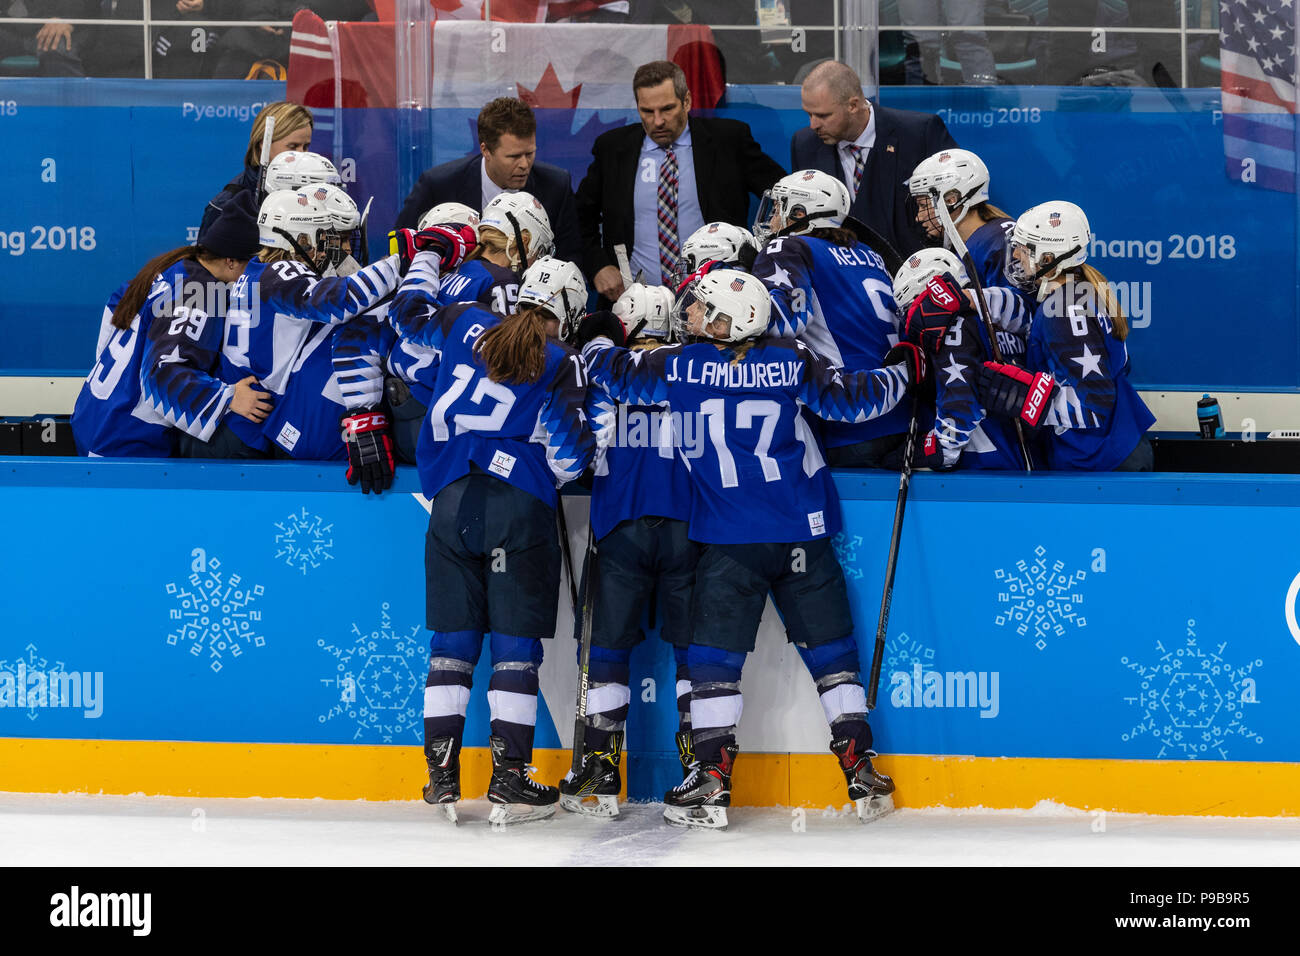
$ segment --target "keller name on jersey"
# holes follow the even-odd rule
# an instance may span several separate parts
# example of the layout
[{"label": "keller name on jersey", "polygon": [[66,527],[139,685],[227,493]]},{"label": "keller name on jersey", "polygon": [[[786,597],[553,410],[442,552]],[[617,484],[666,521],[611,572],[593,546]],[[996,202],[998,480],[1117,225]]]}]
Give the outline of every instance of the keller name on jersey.
[{"label": "keller name on jersey", "polygon": [[804,365],[798,361],[732,364],[729,360],[713,361],[700,361],[682,356],[673,356],[666,365],[666,379],[670,382],[683,382],[728,389],[759,389],[796,386],[800,383]]}]

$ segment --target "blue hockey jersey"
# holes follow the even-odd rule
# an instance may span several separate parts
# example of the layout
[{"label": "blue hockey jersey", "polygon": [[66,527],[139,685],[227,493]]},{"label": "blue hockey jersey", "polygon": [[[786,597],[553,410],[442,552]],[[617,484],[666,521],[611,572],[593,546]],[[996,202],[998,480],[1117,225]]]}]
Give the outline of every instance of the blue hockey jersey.
[{"label": "blue hockey jersey", "polygon": [[265,449],[273,441],[292,455],[302,433],[319,434],[332,427],[337,435],[340,406],[319,400],[319,389],[297,388],[289,403],[284,400],[290,376],[304,370],[317,351],[322,349],[328,365],[333,327],[374,307],[395,289],[399,281],[397,255],[379,260],[348,277],[318,278],[305,264],[285,259],[271,263],[252,260],[235,285],[225,325],[221,367],[222,380],[232,384],[251,374],[257,378],[262,389],[272,393],[276,412],[263,426],[234,415],[227,419],[232,429],[250,448]]},{"label": "blue hockey jersey", "polygon": [[194,259],[182,259],[157,276],[145,302],[127,329],[114,329],[110,318],[127,287],[125,283],[110,298],[104,310],[98,348],[99,358],[78,395],[71,422],[78,452],[95,457],[169,457],[172,452],[172,425],[204,440],[209,439],[228,408],[234,389],[215,376],[224,308],[229,285],[215,278]]},{"label": "blue hockey jersey", "polygon": [[425,252],[417,256],[390,310],[390,320],[402,339],[436,352],[436,400],[429,408],[418,442],[418,464],[423,492],[429,498],[470,471],[471,463],[554,507],[557,503],[556,488],[578,477],[592,460],[597,446],[589,422],[586,369],[580,355],[556,340],[546,342],[544,370],[539,380],[531,383],[493,382],[474,348],[483,334],[500,323],[503,317],[476,303],[459,303],[442,307],[429,307],[426,296],[430,284],[436,287],[439,267],[437,255]]},{"label": "blue hockey jersey", "polygon": [[606,388],[613,398],[633,404],[663,404],[703,436],[700,456],[690,462],[694,489],[690,519],[690,538],[705,543],[787,543],[818,539],[839,532],[841,523],[839,500],[816,439],[800,411],[804,407],[827,421],[861,422],[890,413],[907,389],[907,371],[902,365],[852,373],[839,370],[798,340],[766,335],[748,346],[722,349],[710,343],[677,344],[639,353],[616,348],[602,337],[588,344],[584,352],[593,381]]},{"label": "blue hockey jersey", "polygon": [[[756,258],[752,272],[768,286],[773,305],[770,331],[776,335],[797,338],[836,367],[851,370],[879,368],[885,354],[899,341],[899,325],[891,279],[880,256],[863,243],[841,246],[824,239],[803,236],[774,238]],[[826,423],[821,434],[827,447],[837,447],[908,431],[908,411],[902,407],[857,424]]]},{"label": "blue hockey jersey", "polygon": [[1129,380],[1129,359],[1125,343],[1114,335],[1113,323],[1087,283],[1070,282],[1053,290],[1035,312],[1028,342],[1027,368],[1051,373],[1059,386],[1042,421],[1049,429],[1045,441],[1048,466],[1054,470],[1106,471],[1114,469],[1128,457],[1155,420]]}]

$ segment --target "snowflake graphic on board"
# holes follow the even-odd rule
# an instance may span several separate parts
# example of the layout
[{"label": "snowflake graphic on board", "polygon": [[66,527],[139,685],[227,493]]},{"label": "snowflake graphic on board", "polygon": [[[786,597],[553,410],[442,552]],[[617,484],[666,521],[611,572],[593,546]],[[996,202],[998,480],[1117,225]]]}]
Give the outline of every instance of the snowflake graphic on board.
[{"label": "snowflake graphic on board", "polygon": [[994,622],[1000,626],[1014,625],[1016,633],[1021,636],[1032,635],[1035,647],[1041,651],[1046,648],[1048,636],[1062,637],[1066,634],[1068,625],[1078,629],[1086,627],[1086,620],[1079,609],[1085,598],[1080,588],[1087,574],[1082,568],[1067,574],[1064,562],[1057,560],[1049,563],[1046,549],[1041,545],[1035,548],[1033,561],[1018,560],[1013,569],[997,569],[994,574],[1001,587],[996,598],[1000,608]]},{"label": "snowflake graphic on board", "polygon": [[176,630],[167,635],[167,644],[188,646],[191,655],[209,658],[209,668],[218,674],[229,659],[238,658],[249,649],[263,647],[266,639],[259,631],[262,612],[253,606],[264,593],[263,585],[245,586],[239,574],[232,574],[227,581],[218,557],[199,557],[201,570],[195,570],[183,584],[167,583],[165,591],[176,602],[169,612],[169,619],[177,623]]},{"label": "snowflake graphic on board", "polygon": [[901,633],[888,641],[885,648],[886,655],[884,673],[891,674],[898,672],[913,673],[915,665],[919,664],[923,673],[933,670],[935,653],[934,649],[912,639],[905,633]]},{"label": "snowflake graphic on board", "polygon": [[354,622],[351,627],[351,638],[337,646],[319,638],[316,645],[335,659],[334,673],[319,681],[335,695],[334,702],[317,720],[323,724],[338,719],[355,723],[353,740],[377,743],[420,743],[422,739],[422,697],[429,650],[420,638],[421,626],[417,624],[408,630],[395,628],[389,613],[389,604],[383,603],[378,627],[365,632]]},{"label": "snowflake graphic on board", "polygon": [[275,558],[284,560],[289,567],[299,569],[304,576],[311,569],[319,568],[325,561],[333,559],[332,551],[333,543],[332,524],[324,525],[322,517],[309,513],[304,507],[298,512],[291,514],[281,521],[275,523]]},{"label": "snowflake graphic on board", "polygon": [[858,549],[863,545],[863,538],[859,535],[850,536],[845,532],[840,532],[832,538],[831,542],[846,578],[859,579],[863,577],[863,571],[858,565]]},{"label": "snowflake graphic on board", "polygon": [[[22,656],[13,660],[0,660],[0,675],[8,675],[8,681],[0,680],[0,700],[6,699],[11,692],[14,697],[5,701],[4,706],[25,706],[27,719],[36,721],[40,710],[48,706],[58,706],[47,698],[46,675],[65,675],[65,662],[57,661],[50,668],[48,659],[40,655],[36,644],[28,643]],[[37,687],[33,687],[32,675],[40,675],[41,679]]]},{"label": "snowflake graphic on board", "polygon": [[1234,664],[1225,655],[1226,641],[1202,648],[1195,632],[1195,620],[1188,620],[1184,645],[1173,650],[1156,640],[1154,659],[1145,663],[1125,656],[1119,661],[1133,673],[1139,684],[1138,695],[1125,697],[1124,701],[1140,710],[1138,723],[1121,737],[1125,742],[1148,735],[1159,748],[1155,758],[1196,759],[1206,757],[1228,759],[1228,749],[1231,744],[1263,743],[1263,738],[1246,725],[1246,708],[1257,702],[1254,671],[1263,666],[1262,658]]}]

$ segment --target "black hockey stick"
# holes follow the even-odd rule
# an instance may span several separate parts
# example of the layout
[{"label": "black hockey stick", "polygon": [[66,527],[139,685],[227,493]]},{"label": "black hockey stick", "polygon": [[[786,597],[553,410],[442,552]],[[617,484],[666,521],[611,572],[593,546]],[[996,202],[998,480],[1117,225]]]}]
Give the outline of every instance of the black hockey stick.
[{"label": "black hockey stick", "polygon": [[597,573],[597,551],[593,528],[589,519],[588,541],[584,565],[584,582],[582,607],[579,622],[579,668],[571,770],[575,776],[580,772],[584,752],[585,724],[587,709],[592,631],[592,621]]},{"label": "black hockey stick", "polygon": [[887,240],[868,226],[852,216],[846,216],[843,223],[843,227],[853,232],[860,241],[868,245],[881,256],[885,263],[886,269],[891,276],[895,275],[904,263],[904,259]]},{"label": "black hockey stick", "polygon": [[[930,188],[930,199],[943,226],[946,235],[965,267],[969,278],[976,292],[977,307],[989,341],[994,361],[1002,365],[1003,360],[992,321],[980,275],[942,197],[937,188]],[[1025,471],[1033,471],[1032,461],[1019,418],[1013,421]]]},{"label": "black hockey stick", "polygon": [[563,505],[563,495],[557,493],[557,505],[556,509],[563,560],[568,579],[572,606],[575,617],[579,613],[577,580],[574,575],[570,544],[566,518]]},{"label": "black hockey stick", "polygon": [[867,712],[873,711],[876,705],[880,675],[885,651],[886,639],[892,601],[893,588],[907,497],[912,469],[912,462],[917,431],[919,400],[919,390],[914,384],[912,397],[911,416],[900,474],[900,480],[879,616],[868,683]]}]

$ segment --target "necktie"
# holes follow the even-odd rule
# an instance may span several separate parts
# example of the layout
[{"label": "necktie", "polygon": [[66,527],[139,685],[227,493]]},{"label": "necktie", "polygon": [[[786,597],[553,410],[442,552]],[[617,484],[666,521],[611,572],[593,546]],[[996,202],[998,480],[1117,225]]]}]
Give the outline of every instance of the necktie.
[{"label": "necktie", "polygon": [[668,148],[660,169],[657,198],[658,248],[662,277],[665,282],[676,271],[680,252],[678,233],[678,164],[672,148]]},{"label": "necktie", "polygon": [[848,147],[854,156],[853,187],[853,195],[855,198],[859,190],[865,167],[865,149],[857,145],[851,145]]}]

